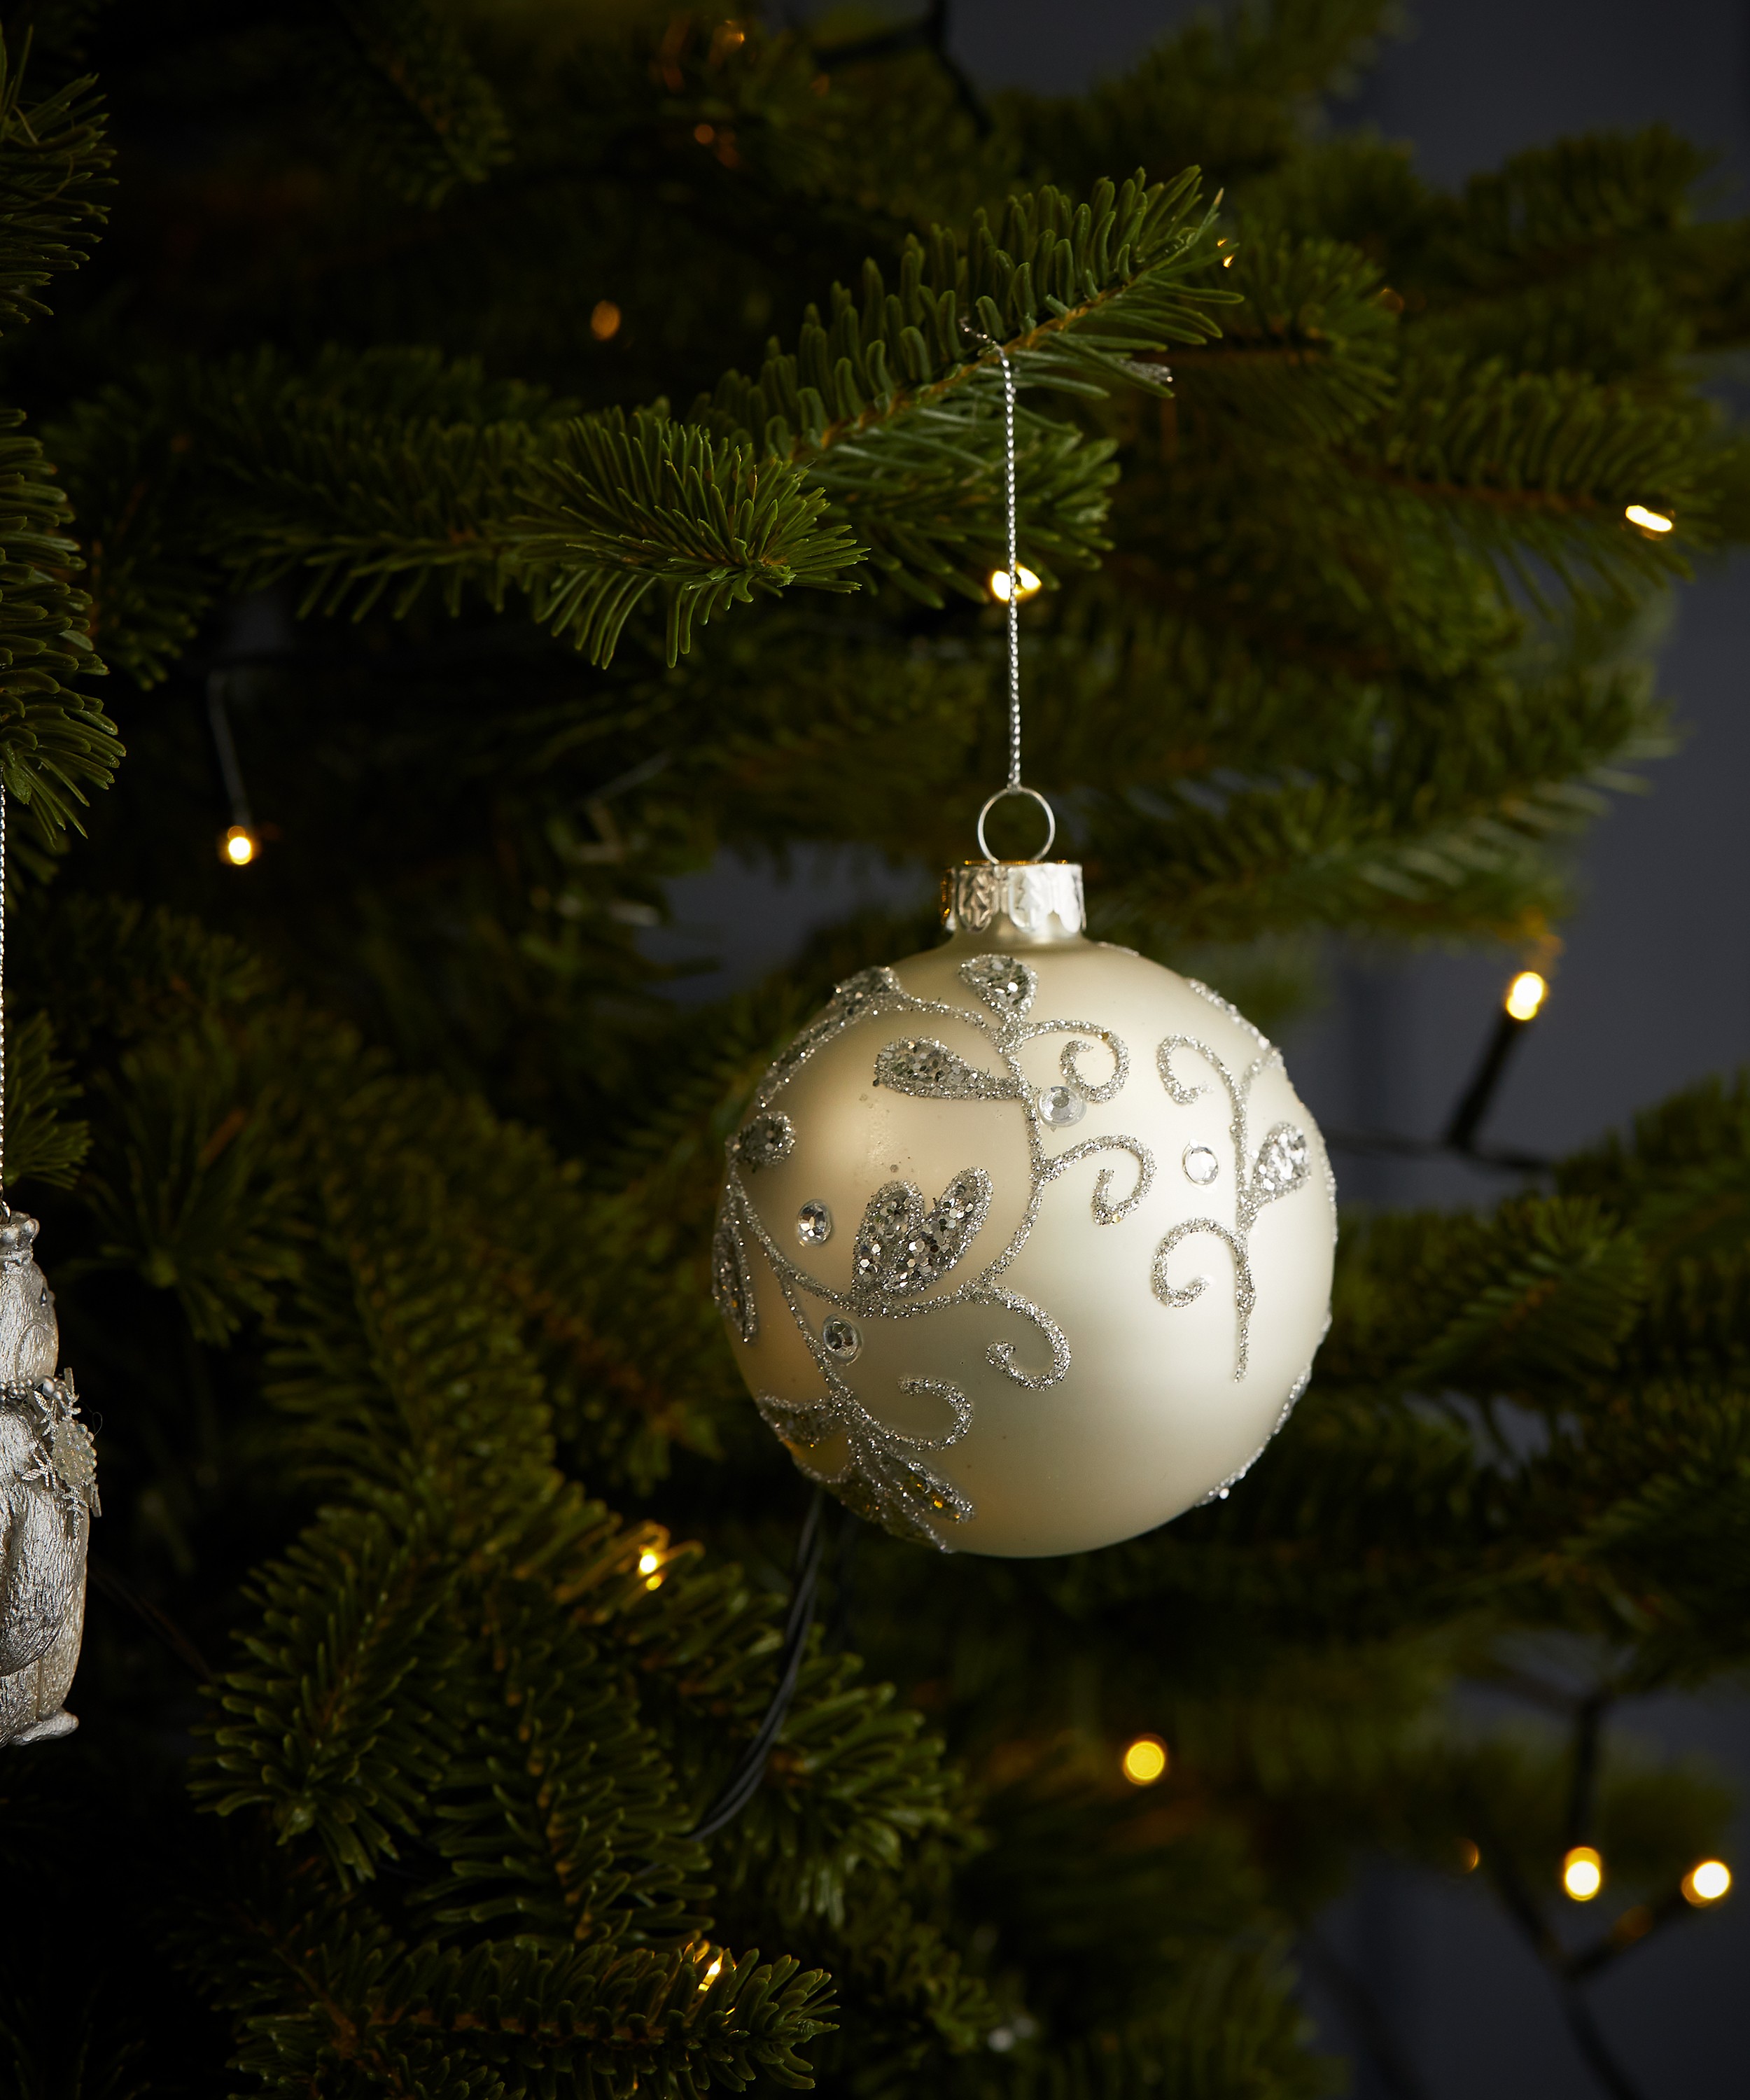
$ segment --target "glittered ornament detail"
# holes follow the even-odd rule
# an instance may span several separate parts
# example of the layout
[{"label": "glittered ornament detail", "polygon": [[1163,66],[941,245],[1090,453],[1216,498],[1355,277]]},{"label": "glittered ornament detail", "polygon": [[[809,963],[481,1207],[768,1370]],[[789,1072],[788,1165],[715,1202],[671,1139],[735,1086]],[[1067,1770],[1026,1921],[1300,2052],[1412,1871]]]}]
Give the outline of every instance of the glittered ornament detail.
[{"label": "glittered ornament detail", "polygon": [[748,1123],[733,1141],[735,1155],[752,1171],[774,1165],[789,1156],[795,1146],[795,1132],[787,1115],[769,1112],[759,1115]]},{"label": "glittered ornament detail", "polygon": [[[1158,1073],[1170,1098],[1178,1105],[1189,1107],[1210,1092],[1208,1083],[1186,1083],[1174,1070],[1174,1053],[1187,1051],[1201,1058],[1214,1073],[1228,1097],[1236,1186],[1232,1226],[1210,1218],[1197,1218],[1178,1224],[1157,1246],[1150,1279],[1157,1298],[1169,1307],[1187,1307],[1201,1297],[1210,1279],[1199,1274],[1177,1286],[1170,1280],[1170,1257],[1184,1242],[1200,1236],[1216,1238],[1228,1248],[1232,1265],[1236,1316],[1235,1380],[1243,1379],[1249,1366],[1250,1323],[1256,1304],[1256,1289],[1248,1254],[1250,1230],[1263,1206],[1292,1193],[1310,1177],[1311,1146],[1303,1130],[1281,1122],[1268,1131],[1254,1158],[1249,1160],[1248,1113],[1252,1088],[1265,1070],[1281,1069],[1280,1054],[1268,1044],[1237,1079],[1210,1046],[1193,1037],[1175,1035],[1164,1039],[1156,1054]],[[1206,1145],[1187,1149],[1188,1173],[1195,1152],[1200,1171],[1192,1178],[1213,1183],[1219,1167],[1206,1165],[1214,1156]]]},{"label": "glittered ornament detail", "polygon": [[1025,1018],[1037,994],[1037,975],[1029,965],[1017,958],[994,954],[978,956],[960,964],[959,977],[993,1012],[1007,1019]]},{"label": "glittered ornament detail", "polygon": [[1013,1097],[1017,1089],[1012,1079],[1000,1079],[976,1069],[937,1040],[925,1038],[890,1042],[879,1053],[875,1062],[874,1081],[902,1093],[937,1100],[992,1100]]},{"label": "glittered ornament detail", "polygon": [[[901,1377],[900,1392],[952,1394],[955,1424],[946,1440],[910,1436],[871,1416],[842,1374],[866,1347],[860,1321],[929,1315],[966,1303],[1020,1319],[1034,1339],[993,1339],[985,1361],[1019,1388],[1039,1392],[1061,1383],[1072,1361],[1068,1337],[1041,1307],[997,1281],[1029,1238],[1047,1187],[1097,1154],[1125,1154],[1135,1169],[1131,1186],[1116,1194],[1113,1166],[1102,1163],[1091,1193],[1089,1215],[1096,1225],[1122,1222],[1146,1196],[1155,1179],[1154,1156],[1139,1140],[1119,1134],[1089,1140],[1048,1156],[1041,1137],[1051,1128],[1016,1054],[1038,1039],[1065,1035],[1057,1061],[1078,1120],[1088,1104],[1111,1101],[1129,1078],[1129,1050],[1114,1032],[1087,1021],[1030,1018],[1038,991],[1036,972],[1015,959],[996,955],[970,958],[959,976],[978,1008],[920,999],[907,994],[891,970],[866,971],[846,982],[766,1075],[757,1096],[762,1111],[733,1143],[712,1258],[714,1298],[732,1332],[747,1343],[760,1335],[748,1250],[756,1246],[770,1268],[827,1390],[813,1401],[758,1395],[761,1413],[798,1454],[842,1440],[844,1458],[836,1467],[798,1458],[804,1472],[836,1488],[848,1502],[902,1536],[941,1546],[931,1522],[962,1523],[975,1513],[971,1498],[932,1471],[921,1454],[958,1442],[972,1425],[972,1402],[945,1380]],[[871,1197],[853,1244],[851,1286],[838,1291],[799,1264],[762,1223],[740,1177],[757,1171],[746,1141],[761,1119],[782,1120],[796,1145],[804,1133],[769,1105],[779,1087],[853,1025],[891,1012],[933,1016],[974,1026],[987,1040],[1002,1070],[981,1070],[932,1035],[904,1035],[881,1044],[872,1062],[874,1083],[928,1101],[1015,1103],[1025,1114],[1033,1189],[1020,1224],[981,1270],[946,1290],[987,1219],[993,1194],[989,1174],[977,1167],[957,1173],[933,1207],[912,1183],[888,1182]],[[797,1214],[796,1237],[804,1247],[821,1243],[810,1225],[817,1215],[831,1230],[827,1205],[816,1199]],[[810,1299],[835,1309],[817,1326],[804,1308]],[[1080,1060],[1104,1053],[1107,1070],[1085,1071]]]},{"label": "glittered ornament detail", "polygon": [[822,1331],[822,1345],[837,1361],[847,1364],[854,1361],[861,1353],[862,1344],[860,1331],[853,1322],[835,1317],[825,1321]]},{"label": "glittered ornament detail", "polygon": [[1073,1088],[1060,1084],[1043,1089],[1038,1097],[1038,1107],[1041,1119],[1055,1129],[1069,1127],[1081,1121],[1087,1114],[1087,1100]]},{"label": "glittered ornament detail", "polygon": [[743,1342],[751,1342],[756,1338],[760,1328],[743,1238],[730,1207],[726,1202],[720,1210],[713,1238],[712,1255],[712,1293],[716,1304],[727,1322]]},{"label": "glittered ornament detail", "polygon": [[957,1176],[933,1207],[927,1210],[922,1192],[907,1183],[889,1182],[870,1202],[855,1242],[853,1264],[854,1286],[860,1295],[890,1297],[931,1288],[955,1266],[985,1220],[991,1198],[991,1180],[981,1169],[969,1169]]},{"label": "glittered ornament detail", "polygon": [[1273,1127],[1265,1138],[1254,1162],[1253,1179],[1261,1201],[1268,1201],[1290,1193],[1308,1177],[1311,1169],[1310,1148],[1303,1131],[1284,1123]]},{"label": "glittered ornament detail", "polygon": [[906,1004],[904,992],[890,968],[881,967],[863,970],[838,986],[823,1012],[805,1027],[767,1070],[756,1099],[756,1106],[762,1109],[803,1065],[856,1021],[887,1005]]},{"label": "glittered ornament detail", "polygon": [[[947,1550],[965,1534],[975,1550],[1011,1553],[1075,1551],[1148,1529],[1231,1481],[1262,1444],[1315,1343],[1328,1297],[1332,1211],[1300,1196],[1329,1167],[1268,1044],[1208,992],[1139,957],[1076,939],[998,952],[993,933],[847,981],[767,1075],[727,1160],[714,1269],[719,1302],[761,1414],[804,1473],[897,1535]],[[1292,1227],[1253,1243],[1265,1207],[1297,1202]],[[1200,1248],[1221,1257],[1220,1293],[1194,1259]],[[790,1136],[780,1170],[760,1119]]]}]

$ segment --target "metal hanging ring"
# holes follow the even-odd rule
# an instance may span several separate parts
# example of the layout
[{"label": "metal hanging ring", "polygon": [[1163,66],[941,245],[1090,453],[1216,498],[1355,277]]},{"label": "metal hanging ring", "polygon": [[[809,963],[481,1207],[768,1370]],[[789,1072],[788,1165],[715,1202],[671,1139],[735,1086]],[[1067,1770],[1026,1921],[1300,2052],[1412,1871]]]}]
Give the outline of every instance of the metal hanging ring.
[{"label": "metal hanging ring", "polygon": [[992,854],[985,838],[985,829],[987,816],[999,801],[1014,796],[1033,799],[1045,813],[1048,826],[1047,838],[1039,849],[1029,858],[1032,862],[1043,862],[1056,840],[1056,815],[1047,797],[1034,788],[1012,783],[998,790],[987,800],[978,816],[976,828],[977,843],[986,862],[994,863],[997,857]]}]

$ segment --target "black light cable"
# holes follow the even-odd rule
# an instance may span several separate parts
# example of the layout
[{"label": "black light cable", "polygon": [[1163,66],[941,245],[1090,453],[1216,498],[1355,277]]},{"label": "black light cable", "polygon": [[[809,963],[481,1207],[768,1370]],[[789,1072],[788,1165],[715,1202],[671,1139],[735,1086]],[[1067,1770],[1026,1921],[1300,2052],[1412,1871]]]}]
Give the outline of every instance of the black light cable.
[{"label": "black light cable", "polygon": [[819,1577],[826,1538],[826,1490],[817,1486],[804,1519],[794,1563],[791,1602],[786,1621],[778,1682],[760,1724],[710,1807],[686,1837],[695,1841],[710,1837],[734,1820],[751,1802],[764,1779],[770,1753],[793,1701],[816,1612]]},{"label": "black light cable", "polygon": [[1476,1066],[1438,1139],[1424,1140],[1381,1131],[1328,1129],[1325,1138],[1333,1148],[1356,1154],[1422,1158],[1453,1155],[1483,1166],[1519,1172],[1542,1172],[1552,1163],[1546,1157],[1481,1145],[1479,1132],[1497,1098],[1511,1057],[1543,1009],[1549,990],[1545,978],[1536,970],[1525,968],[1513,977]]}]

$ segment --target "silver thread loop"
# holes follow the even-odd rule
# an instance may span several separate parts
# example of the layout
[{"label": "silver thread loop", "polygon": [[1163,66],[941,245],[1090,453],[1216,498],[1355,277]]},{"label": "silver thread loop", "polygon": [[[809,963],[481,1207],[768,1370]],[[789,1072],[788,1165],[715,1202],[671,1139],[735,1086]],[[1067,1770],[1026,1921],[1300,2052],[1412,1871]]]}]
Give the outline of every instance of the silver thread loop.
[{"label": "silver thread loop", "polygon": [[1017,508],[1015,379],[1012,364],[1003,346],[968,321],[962,324],[968,333],[988,346],[998,360],[1003,377],[1004,405],[1004,448],[1007,593],[1007,602],[1009,757],[1007,786],[987,801],[979,818],[977,840],[987,861],[993,859],[984,836],[985,820],[996,801],[1018,793],[1037,800],[1045,810],[1051,827],[1045,845],[1031,858],[1040,861],[1055,840],[1056,817],[1044,796],[1022,782],[1021,753],[1020,662],[1019,640],[1020,589],[1017,552]]}]

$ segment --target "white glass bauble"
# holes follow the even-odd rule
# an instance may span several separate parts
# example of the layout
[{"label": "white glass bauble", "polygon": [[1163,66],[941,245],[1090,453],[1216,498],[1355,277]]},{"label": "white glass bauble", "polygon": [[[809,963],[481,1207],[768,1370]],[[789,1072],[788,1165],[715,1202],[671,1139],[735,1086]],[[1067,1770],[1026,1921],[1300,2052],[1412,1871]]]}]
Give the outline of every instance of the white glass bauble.
[{"label": "white glass bauble", "polygon": [[889,1530],[950,1550],[1025,1557],[1094,1549],[1144,1533],[1232,1485],[1287,1418],[1327,1326],[1335,1229],[1334,1186],[1322,1142],[1272,1045],[1218,995],[1132,952],[1083,938],[1080,869],[1069,863],[972,863],[948,878],[942,946],[849,980],[768,1072],[730,1148],[713,1255],[715,1293],[756,1404],[804,1471]]}]

